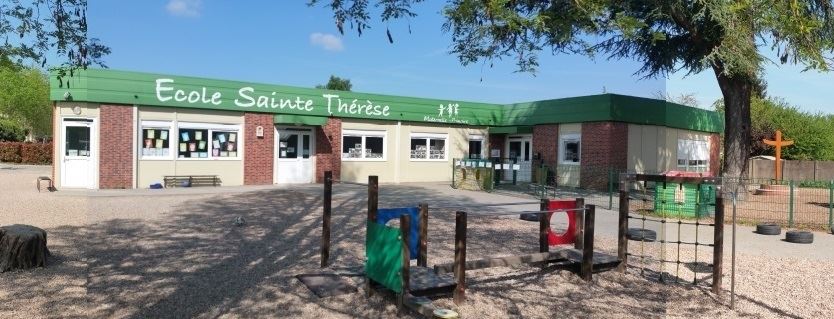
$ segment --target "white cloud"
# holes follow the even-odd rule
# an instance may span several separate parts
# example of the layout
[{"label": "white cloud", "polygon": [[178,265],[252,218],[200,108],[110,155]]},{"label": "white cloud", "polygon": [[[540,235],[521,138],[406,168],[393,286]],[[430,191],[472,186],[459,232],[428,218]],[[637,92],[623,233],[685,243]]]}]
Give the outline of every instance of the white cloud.
[{"label": "white cloud", "polygon": [[328,51],[340,51],[344,50],[344,46],[341,38],[335,35],[326,33],[319,33],[318,32],[310,34],[310,41],[312,45],[318,46]]},{"label": "white cloud", "polygon": [[170,14],[175,16],[190,17],[196,17],[200,16],[201,11],[202,7],[202,0],[170,0],[166,6],[166,11]]}]

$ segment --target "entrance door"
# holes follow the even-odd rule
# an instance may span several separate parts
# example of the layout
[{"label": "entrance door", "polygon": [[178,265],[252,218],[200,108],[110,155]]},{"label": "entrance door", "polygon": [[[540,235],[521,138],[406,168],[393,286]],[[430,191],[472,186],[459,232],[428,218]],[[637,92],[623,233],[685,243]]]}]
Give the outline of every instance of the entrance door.
[{"label": "entrance door", "polygon": [[[532,158],[532,135],[521,135],[519,136],[509,136],[507,140],[506,151],[510,164],[516,158],[516,164],[520,165],[517,171],[517,181],[527,182],[531,182]],[[505,171],[504,177],[507,181],[512,179],[512,171]]]},{"label": "entrance door", "polygon": [[96,170],[96,145],[93,143],[96,130],[94,120],[90,119],[62,119],[62,132],[63,139],[62,143],[61,170],[61,186],[69,188],[94,188],[96,184],[95,182]]},{"label": "entrance door", "polygon": [[276,128],[276,154],[275,183],[283,184],[286,183],[310,183],[314,182],[315,165],[313,161],[314,143],[314,135],[312,129],[308,128]]}]

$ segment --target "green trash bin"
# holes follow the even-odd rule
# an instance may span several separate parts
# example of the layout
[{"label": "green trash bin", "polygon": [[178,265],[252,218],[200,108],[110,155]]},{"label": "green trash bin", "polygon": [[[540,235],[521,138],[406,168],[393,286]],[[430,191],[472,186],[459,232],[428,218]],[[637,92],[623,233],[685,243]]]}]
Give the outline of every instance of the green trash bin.
[{"label": "green trash bin", "polygon": [[714,215],[715,193],[715,185],[701,184],[699,189],[697,184],[657,183],[655,187],[654,209],[656,214],[664,214],[669,217],[676,217],[699,218]]}]

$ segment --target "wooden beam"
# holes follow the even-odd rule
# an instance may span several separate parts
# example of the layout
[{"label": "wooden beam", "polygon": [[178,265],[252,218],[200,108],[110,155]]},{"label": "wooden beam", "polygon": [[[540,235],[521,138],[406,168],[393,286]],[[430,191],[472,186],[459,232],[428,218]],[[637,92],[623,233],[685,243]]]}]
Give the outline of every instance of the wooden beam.
[{"label": "wooden beam", "polygon": [[586,281],[592,281],[594,248],[594,232],[595,210],[595,205],[587,205],[586,207],[584,221],[584,235],[582,260],[580,268],[580,276]]},{"label": "wooden beam", "polygon": [[[567,259],[565,250],[558,250],[560,251],[539,253],[523,255],[489,258],[465,262],[465,270],[473,270],[497,267],[507,267],[525,264],[544,262],[548,262]],[[434,266],[435,272],[439,274],[448,273],[454,271],[456,264],[439,264]]]},{"label": "wooden beam", "polygon": [[419,253],[417,257],[417,265],[423,267],[427,267],[427,242],[428,220],[428,216],[429,212],[427,203],[420,204],[419,243]]},{"label": "wooden beam", "polygon": [[401,245],[402,256],[401,275],[401,285],[402,291],[398,299],[398,307],[401,311],[404,310],[404,302],[410,290],[409,286],[410,282],[410,253],[409,246],[410,224],[410,214],[401,214],[400,219]]},{"label": "wooden beam", "polygon": [[378,184],[378,177],[373,175],[368,177],[368,219],[372,222],[376,222],[378,209],[378,193],[379,189]]},{"label": "wooden beam", "polygon": [[[548,231],[550,227],[550,217],[548,213],[539,213],[539,252],[549,252]],[[549,207],[549,199],[541,199],[540,206],[540,211],[547,211]]]},{"label": "wooden beam", "polygon": [[629,200],[627,188],[627,181],[621,181],[621,188],[619,192],[619,210],[618,233],[618,258],[620,261],[618,268],[621,272],[625,272],[627,268],[627,263],[628,241],[627,237],[629,217]]},{"label": "wooden beam", "polygon": [[332,201],[332,171],[325,171],[324,176],[323,210],[322,233],[320,267],[322,268],[326,267],[329,263],[331,229]]},{"label": "wooden beam", "polygon": [[[575,241],[574,248],[578,249],[582,249],[583,245],[583,233],[584,221],[583,223],[585,211],[574,211],[575,217]],[[584,202],[584,198],[576,198],[576,207],[574,208],[580,209],[585,207]]]},{"label": "wooden beam", "polygon": [[453,295],[453,300],[455,304],[460,305],[465,301],[465,287],[466,241],[467,223],[466,212],[460,211],[456,211],[455,236],[455,242],[454,273],[456,282],[456,286]]},{"label": "wooden beam", "polygon": [[722,270],[723,264],[723,253],[724,217],[724,201],[721,187],[716,187],[715,212],[714,240],[713,253],[713,275],[712,290],[714,294],[721,295],[722,289],[722,280],[723,274]]}]

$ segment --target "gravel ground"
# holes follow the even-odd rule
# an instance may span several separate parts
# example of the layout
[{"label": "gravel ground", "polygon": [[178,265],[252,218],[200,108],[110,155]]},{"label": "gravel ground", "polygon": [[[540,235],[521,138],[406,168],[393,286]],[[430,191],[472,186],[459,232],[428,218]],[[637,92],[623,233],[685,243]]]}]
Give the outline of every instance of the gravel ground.
[{"label": "gravel ground", "polygon": [[[125,191],[123,196],[89,196],[79,192],[36,193],[34,178],[47,172],[49,168],[14,166],[19,169],[0,169],[0,192],[5,199],[0,211],[0,224],[27,223],[47,229],[52,256],[48,268],[0,274],[0,318],[207,318],[276,317],[325,318],[409,318],[414,314],[398,315],[392,297],[383,293],[365,297],[361,278],[354,277],[359,293],[319,299],[293,277],[298,274],[318,272],[321,199],[313,186],[262,189],[228,194],[180,194],[168,196],[136,196],[134,191]],[[694,267],[694,250],[681,249],[682,268],[666,265],[664,277],[690,280],[697,269],[700,285],[657,283],[659,264],[632,260],[633,267],[625,274],[610,272],[598,274],[590,285],[568,271],[530,267],[498,268],[468,272],[467,303],[457,308],[448,297],[435,300],[436,305],[456,309],[467,318],[487,318],[614,317],[618,318],[673,317],[774,317],[812,318],[829,317],[834,309],[834,299],[829,292],[834,280],[834,261],[778,258],[738,254],[737,310],[728,310],[729,298],[719,298],[709,293],[710,271],[704,263]],[[361,186],[335,185],[331,257],[333,268],[349,271],[360,270],[364,259],[364,220],[366,204]],[[535,252],[537,248],[536,224],[509,218],[469,218],[468,259]],[[461,203],[463,193],[453,190],[438,190],[406,185],[382,185],[380,207],[392,207],[432,199],[432,204]],[[429,265],[450,262],[453,254],[454,215],[449,211],[432,211],[429,235]],[[614,238],[599,237],[596,242],[598,249],[611,252],[616,245]],[[644,253],[659,257],[658,244],[644,246]],[[699,248],[698,261],[711,261],[711,253]],[[233,219],[242,215],[246,220],[245,227],[233,227]],[[731,281],[726,275],[723,287],[727,296]],[[727,255],[725,273],[729,274],[729,259]]]}]

